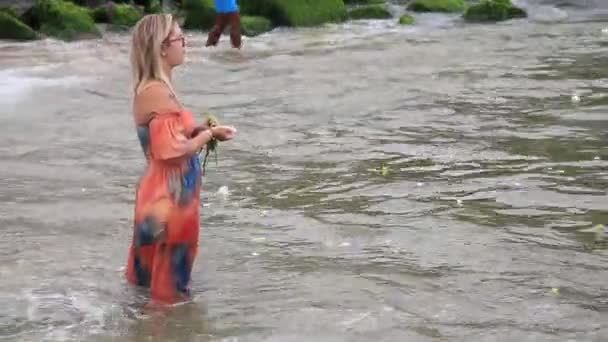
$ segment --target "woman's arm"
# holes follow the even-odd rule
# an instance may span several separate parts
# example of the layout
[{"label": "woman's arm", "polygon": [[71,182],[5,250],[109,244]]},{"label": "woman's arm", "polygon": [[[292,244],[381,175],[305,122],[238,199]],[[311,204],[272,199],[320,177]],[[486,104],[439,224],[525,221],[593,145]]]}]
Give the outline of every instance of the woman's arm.
[{"label": "woman's arm", "polygon": [[172,93],[164,83],[158,82],[153,82],[142,89],[135,99],[135,108],[136,116],[140,117],[135,119],[140,122],[145,121],[149,122],[151,142],[151,149],[156,158],[165,160],[174,159],[193,154],[201,150],[213,137],[213,132],[207,129],[199,130],[195,137],[191,133],[189,137],[179,118],[175,113],[180,113],[182,109]]},{"label": "woman's arm", "polygon": [[193,138],[195,137],[202,132],[209,129],[210,127],[205,123],[194,128],[191,134],[191,138]]}]

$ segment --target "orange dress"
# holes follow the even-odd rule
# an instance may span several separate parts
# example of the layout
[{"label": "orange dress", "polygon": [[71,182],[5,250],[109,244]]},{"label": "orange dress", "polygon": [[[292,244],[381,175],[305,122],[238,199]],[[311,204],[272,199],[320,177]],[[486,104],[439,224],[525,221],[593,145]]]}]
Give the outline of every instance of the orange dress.
[{"label": "orange dress", "polygon": [[191,135],[195,127],[195,123],[192,114],[187,111],[172,112],[151,114],[148,122],[137,125],[137,134],[147,161],[147,168],[138,185],[136,197],[133,233],[126,272],[127,281],[133,284],[150,288],[151,300],[166,303],[174,303],[189,298],[190,277],[199,242],[199,223],[201,180],[201,167],[199,154],[186,155],[180,147]]}]

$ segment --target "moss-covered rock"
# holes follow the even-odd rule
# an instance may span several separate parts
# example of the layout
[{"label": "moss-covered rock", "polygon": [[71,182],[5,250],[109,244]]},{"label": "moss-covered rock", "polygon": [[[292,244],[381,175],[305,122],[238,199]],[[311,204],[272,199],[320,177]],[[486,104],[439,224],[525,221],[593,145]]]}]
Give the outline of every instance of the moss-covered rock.
[{"label": "moss-covered rock", "polygon": [[264,17],[252,16],[241,16],[240,20],[241,22],[241,29],[242,33],[246,36],[254,36],[270,31],[272,28],[272,24],[270,20]]},{"label": "moss-covered rock", "polygon": [[[160,6],[160,0],[66,0],[72,2],[84,7],[95,8],[106,5],[110,3],[130,5],[135,5],[136,7],[140,7],[147,12],[152,13],[153,8],[156,6]],[[174,1],[172,0],[164,0],[167,1]],[[176,0],[177,3],[181,0]]]},{"label": "moss-covered rock", "polygon": [[406,15],[402,15],[399,19],[399,24],[404,25],[410,25],[414,24],[414,19],[411,15],[405,14]]},{"label": "moss-covered rock", "polygon": [[5,13],[10,16],[17,18],[18,18],[18,15],[15,10],[11,7],[0,7],[0,13]]},{"label": "moss-covered rock", "polygon": [[12,14],[15,12],[5,11],[0,11],[0,39],[17,40],[32,40],[37,38],[37,33],[28,26]]},{"label": "moss-covered rock", "polygon": [[[68,0],[66,1],[72,2],[80,6],[92,8],[98,7],[104,5],[109,2],[111,1],[107,0]],[[112,0],[113,2],[120,3],[127,3],[131,0]]]},{"label": "moss-covered rock", "polygon": [[510,0],[483,0],[482,2],[472,5],[465,10],[463,16],[466,21],[473,22],[494,22],[508,20],[516,18],[528,17],[526,11],[518,7],[514,6]]},{"label": "moss-covered rock", "polygon": [[185,13],[184,27],[187,29],[208,29],[212,27],[214,23],[216,13],[213,0],[182,0],[182,8]]},{"label": "moss-covered rock", "polygon": [[383,4],[387,1],[385,0],[344,0],[344,3],[347,5],[366,5],[379,4]]},{"label": "moss-covered rock", "polygon": [[109,4],[108,5],[100,6],[90,10],[91,15],[96,23],[109,23],[110,21],[110,17],[109,13],[110,11],[108,7],[113,5]]},{"label": "moss-covered rock", "polygon": [[5,11],[10,11],[10,14],[14,14],[15,17],[19,18],[29,9],[33,6],[36,0],[0,0],[0,10]]},{"label": "moss-covered rock", "polygon": [[65,40],[72,40],[82,38],[87,38],[100,37],[101,33],[96,26],[92,16],[92,12],[88,9],[77,5],[71,2],[60,0],[37,0],[33,8],[29,17],[31,26],[46,35]]},{"label": "moss-covered rock", "polygon": [[387,19],[392,17],[391,13],[388,10],[385,5],[367,5],[365,6],[356,7],[349,11],[349,17],[354,20],[363,19]]},{"label": "moss-covered rock", "polygon": [[148,13],[161,13],[162,11],[162,5],[160,1],[161,0],[151,0],[149,7],[147,10]]},{"label": "moss-covered rock", "polygon": [[247,0],[240,3],[242,13],[247,15],[262,16],[270,19],[274,26],[313,26],[331,22],[340,22],[346,20],[348,15],[343,0]]},{"label": "moss-covered rock", "polygon": [[408,10],[418,12],[458,12],[463,11],[465,7],[464,0],[412,0],[407,7]]},{"label": "moss-covered rock", "polygon": [[134,6],[126,4],[117,4],[110,2],[93,10],[93,16],[95,21],[99,23],[108,23],[117,26],[132,27],[142,18],[144,14],[142,10]]},{"label": "moss-covered rock", "polygon": [[135,7],[128,5],[117,5],[113,13],[111,13],[111,17],[110,19],[112,24],[124,26],[133,26],[143,17],[144,13],[143,13]]},{"label": "moss-covered rock", "polygon": [[[162,10],[162,8],[160,0],[133,0],[133,1],[135,5],[143,7],[143,11],[146,13],[160,13]],[[131,0],[119,0],[128,4],[131,4]],[[178,0],[174,2],[180,2],[180,0]]]}]

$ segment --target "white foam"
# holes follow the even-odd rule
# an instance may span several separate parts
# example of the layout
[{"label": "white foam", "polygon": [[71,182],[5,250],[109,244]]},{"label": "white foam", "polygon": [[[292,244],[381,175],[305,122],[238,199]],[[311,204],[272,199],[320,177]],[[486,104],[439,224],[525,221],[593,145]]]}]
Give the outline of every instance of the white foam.
[{"label": "white foam", "polygon": [[229,197],[230,193],[230,192],[227,186],[221,186],[218,190],[217,192],[218,198],[225,200]]},{"label": "white foam", "polygon": [[32,67],[28,70],[24,69],[12,69],[0,70],[0,104],[11,104],[22,100],[33,93],[34,90],[47,87],[68,86],[76,84],[81,84],[88,80],[78,76],[71,76],[49,77],[40,75],[36,75],[50,68],[42,66],[40,67]]},{"label": "white foam", "polygon": [[531,5],[523,6],[519,5],[522,7],[528,12],[528,18],[533,21],[540,22],[555,22],[562,21],[568,19],[569,15],[567,11],[553,6],[547,5]]}]

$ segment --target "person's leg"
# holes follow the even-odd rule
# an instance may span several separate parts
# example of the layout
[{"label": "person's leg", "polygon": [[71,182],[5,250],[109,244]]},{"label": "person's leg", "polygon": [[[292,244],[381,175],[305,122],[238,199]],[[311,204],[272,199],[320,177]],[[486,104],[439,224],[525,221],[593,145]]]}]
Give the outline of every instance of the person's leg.
[{"label": "person's leg", "polygon": [[242,44],[241,36],[240,23],[240,13],[238,12],[234,12],[229,14],[230,33],[230,37],[232,45],[233,48],[237,48],[240,49]]},{"label": "person's leg", "polygon": [[214,26],[212,28],[209,32],[207,41],[205,46],[216,46],[228,22],[226,14],[222,13],[216,14]]}]

